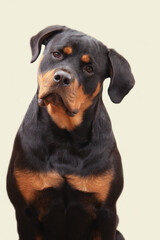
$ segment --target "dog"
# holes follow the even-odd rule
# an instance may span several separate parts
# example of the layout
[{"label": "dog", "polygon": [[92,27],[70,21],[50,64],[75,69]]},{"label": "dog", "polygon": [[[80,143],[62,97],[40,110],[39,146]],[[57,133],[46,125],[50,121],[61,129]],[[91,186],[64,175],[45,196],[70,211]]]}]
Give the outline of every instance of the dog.
[{"label": "dog", "polygon": [[124,240],[123,235],[117,230],[118,220],[116,209],[116,202],[123,188],[123,174],[120,156],[112,130],[111,122],[102,100],[103,81],[107,78],[111,78],[108,90],[109,96],[114,103],[120,103],[134,85],[135,81],[129,64],[126,59],[113,49],[109,49],[101,42],[83,33],[64,26],[55,25],[46,28],[31,38],[32,63],[37,59],[40,53],[42,44],[46,46],[39,63],[38,72],[38,89],[29,107],[16,136],[7,176],[7,187],[8,195],[16,211],[17,227],[20,240]]}]

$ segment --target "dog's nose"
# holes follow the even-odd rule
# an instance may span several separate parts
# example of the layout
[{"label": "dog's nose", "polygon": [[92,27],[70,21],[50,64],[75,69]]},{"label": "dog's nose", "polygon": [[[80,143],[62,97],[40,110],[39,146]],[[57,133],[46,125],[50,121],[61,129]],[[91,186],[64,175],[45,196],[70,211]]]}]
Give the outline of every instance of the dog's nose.
[{"label": "dog's nose", "polygon": [[59,70],[54,73],[54,77],[53,78],[55,82],[59,82],[60,83],[64,86],[66,86],[70,85],[73,80],[73,79],[70,73],[67,72],[62,70]]}]

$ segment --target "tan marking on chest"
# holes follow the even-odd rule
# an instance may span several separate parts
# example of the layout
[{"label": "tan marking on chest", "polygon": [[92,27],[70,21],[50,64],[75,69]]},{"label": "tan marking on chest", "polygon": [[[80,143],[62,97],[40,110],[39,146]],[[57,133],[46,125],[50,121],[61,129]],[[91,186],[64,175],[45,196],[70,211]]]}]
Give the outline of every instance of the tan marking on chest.
[{"label": "tan marking on chest", "polygon": [[14,173],[18,187],[22,195],[27,202],[29,202],[33,201],[37,192],[37,191],[41,191],[45,189],[46,188],[52,187],[55,188],[59,187],[63,182],[64,180],[61,175],[60,175],[56,172],[52,171],[52,172],[45,173],[43,172],[39,173],[27,171],[28,170],[23,170],[15,169]]},{"label": "tan marking on chest", "polygon": [[95,193],[97,200],[102,201],[102,202],[106,200],[108,196],[111,186],[111,184],[114,178],[114,174],[113,170],[110,170],[108,171],[102,175],[92,176],[86,177],[82,177],[74,175],[70,175],[66,177],[68,182],[73,188],[83,192],[94,193]]},{"label": "tan marking on chest", "polygon": [[64,129],[68,129],[66,130],[71,131],[75,129],[75,127],[81,124],[83,120],[84,111],[91,106],[92,103],[94,98],[96,97],[100,90],[100,88],[101,86],[99,82],[95,91],[91,96],[84,93],[82,86],[80,86],[77,92],[77,95],[74,101],[71,105],[71,108],[74,109],[79,109],[79,112],[73,117],[68,116],[64,108],[60,106],[55,106],[51,104],[48,104],[47,107],[48,112],[52,118],[55,123],[61,128]]}]

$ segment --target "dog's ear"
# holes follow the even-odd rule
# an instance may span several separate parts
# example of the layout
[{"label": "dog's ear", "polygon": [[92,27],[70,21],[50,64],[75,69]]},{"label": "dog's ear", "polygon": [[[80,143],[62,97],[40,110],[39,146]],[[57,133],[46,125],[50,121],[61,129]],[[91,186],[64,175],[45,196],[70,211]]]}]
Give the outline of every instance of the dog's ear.
[{"label": "dog's ear", "polygon": [[32,53],[32,57],[31,62],[32,63],[37,59],[39,55],[41,50],[41,46],[42,44],[46,45],[47,41],[47,39],[48,39],[53,35],[66,29],[68,29],[64,26],[54,25],[55,26],[50,26],[42,30],[37,34],[31,38],[30,43]]},{"label": "dog's ear", "polygon": [[125,96],[131,89],[134,86],[135,82],[134,78],[132,74],[130,66],[126,59],[115,51],[114,49],[109,49],[108,51],[108,55],[110,62],[111,65],[110,70],[110,75],[111,81],[108,89],[108,93],[111,99],[114,103],[120,103]]}]

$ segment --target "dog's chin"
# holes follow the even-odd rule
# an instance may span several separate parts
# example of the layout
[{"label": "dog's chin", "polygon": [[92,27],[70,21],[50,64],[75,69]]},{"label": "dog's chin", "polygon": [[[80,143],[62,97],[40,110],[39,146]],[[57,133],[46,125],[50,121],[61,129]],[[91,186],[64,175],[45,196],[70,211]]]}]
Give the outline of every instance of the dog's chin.
[{"label": "dog's chin", "polygon": [[62,107],[65,111],[68,116],[73,117],[80,111],[77,109],[72,110],[65,102],[65,98],[56,93],[52,93],[47,95],[42,98],[38,98],[38,103],[40,107],[47,106],[45,105],[52,104],[54,106],[58,107]]}]

